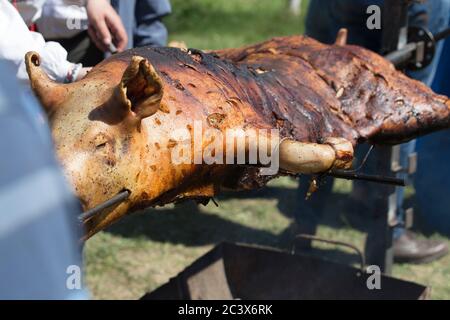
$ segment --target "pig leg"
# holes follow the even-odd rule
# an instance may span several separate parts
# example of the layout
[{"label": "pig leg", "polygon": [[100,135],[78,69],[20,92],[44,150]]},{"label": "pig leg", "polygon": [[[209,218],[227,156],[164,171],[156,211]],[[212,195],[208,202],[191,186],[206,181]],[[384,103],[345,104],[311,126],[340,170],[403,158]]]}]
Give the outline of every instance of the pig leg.
[{"label": "pig leg", "polygon": [[332,169],[347,169],[351,167],[353,156],[353,147],[350,142],[342,138],[328,138],[324,144],[304,143],[287,139],[282,141],[279,146],[280,168],[289,172],[296,173],[310,174],[326,172]]}]

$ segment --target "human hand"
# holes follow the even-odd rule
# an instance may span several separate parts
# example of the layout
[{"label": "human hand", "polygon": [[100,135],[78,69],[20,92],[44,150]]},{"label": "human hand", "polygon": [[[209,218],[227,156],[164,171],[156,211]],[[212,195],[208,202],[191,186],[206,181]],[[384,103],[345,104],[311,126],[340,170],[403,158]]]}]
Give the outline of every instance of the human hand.
[{"label": "human hand", "polygon": [[90,37],[99,49],[105,52],[109,51],[110,45],[112,42],[119,52],[123,51],[126,47],[128,40],[126,32],[120,17],[119,16],[107,0],[87,0],[86,8],[87,10],[89,25],[88,32]]}]

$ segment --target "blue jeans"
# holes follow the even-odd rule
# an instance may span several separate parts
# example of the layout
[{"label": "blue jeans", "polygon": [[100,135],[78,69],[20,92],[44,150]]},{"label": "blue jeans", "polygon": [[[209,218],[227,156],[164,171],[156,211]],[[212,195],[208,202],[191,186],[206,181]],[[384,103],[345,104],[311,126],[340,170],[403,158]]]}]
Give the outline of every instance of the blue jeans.
[{"label": "blue jeans", "polygon": [[165,16],[171,13],[171,8],[169,0],[112,0],[111,3],[120,16],[126,29],[129,41],[127,47],[128,49],[136,47],[149,46],[164,46],[167,44],[168,34],[167,30],[161,20]]},{"label": "blue jeans", "polygon": [[[424,221],[435,230],[444,234],[450,237],[450,167],[448,161],[450,158],[450,130],[438,132],[419,139],[418,138],[417,149],[419,153],[418,166],[418,170],[415,181],[416,197],[419,205],[420,213]],[[450,40],[446,40],[432,88],[437,92],[445,95],[450,96]]]},{"label": "blue jeans", "polygon": [[[348,43],[360,45],[375,51],[379,51],[381,47],[381,40],[382,34],[381,30],[369,30],[366,26],[367,15],[366,10],[369,5],[376,5],[383,6],[383,0],[361,0],[311,0],[306,22],[306,34],[324,43],[333,43],[340,28],[347,28],[349,32]],[[427,27],[433,34],[447,27],[450,11],[450,0],[430,0],[423,4],[414,4],[410,7],[409,16],[409,23],[413,25]],[[297,216],[299,224],[303,224],[313,231],[323,209],[324,199],[331,194],[332,187],[331,178],[328,183],[322,187],[319,193],[313,196],[313,200],[307,201],[303,200],[307,189],[307,183],[301,180],[299,188],[299,208]],[[442,49],[442,42],[438,46],[436,56],[432,64],[426,68],[417,72],[412,72],[408,75],[431,86],[434,77]],[[397,188],[397,220],[401,223],[394,230],[394,238],[398,238],[404,231],[404,211],[403,207],[404,195],[404,188]],[[416,140],[400,145],[400,164],[406,168],[409,155],[415,151]],[[398,175],[407,179],[413,179],[402,173]],[[423,20],[425,12],[429,18]]]}]

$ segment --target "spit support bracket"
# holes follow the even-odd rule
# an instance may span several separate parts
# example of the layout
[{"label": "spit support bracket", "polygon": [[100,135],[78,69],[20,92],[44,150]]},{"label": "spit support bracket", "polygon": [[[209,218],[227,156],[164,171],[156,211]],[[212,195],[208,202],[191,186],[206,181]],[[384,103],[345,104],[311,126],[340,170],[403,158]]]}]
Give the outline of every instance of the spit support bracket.
[{"label": "spit support bracket", "polygon": [[436,52],[436,43],[450,36],[450,27],[435,34],[431,33],[428,29],[423,27],[409,26],[407,30],[407,42],[400,46],[400,48],[385,55],[384,57],[395,65],[399,69],[411,71],[415,71],[423,69],[430,65],[432,62]]}]

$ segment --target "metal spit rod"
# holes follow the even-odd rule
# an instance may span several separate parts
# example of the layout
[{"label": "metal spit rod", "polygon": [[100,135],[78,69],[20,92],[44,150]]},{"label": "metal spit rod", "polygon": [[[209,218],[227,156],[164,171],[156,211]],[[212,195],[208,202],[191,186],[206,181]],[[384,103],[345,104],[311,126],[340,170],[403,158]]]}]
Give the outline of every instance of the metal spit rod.
[{"label": "metal spit rod", "polygon": [[406,45],[403,48],[392,52],[384,56],[384,58],[388,60],[396,66],[402,65],[404,63],[412,58],[414,54],[418,47],[418,43],[410,43]]},{"label": "metal spit rod", "polygon": [[404,179],[394,177],[375,175],[370,175],[361,173],[357,173],[347,172],[344,170],[335,170],[326,174],[328,175],[337,178],[345,179],[350,180],[359,180],[379,183],[398,186],[406,186],[406,183]]},{"label": "metal spit rod", "polygon": [[110,199],[100,204],[93,208],[92,208],[78,216],[78,219],[82,222],[84,222],[106,209],[111,207],[124,201],[128,198],[131,193],[129,190],[123,190],[116,195]]},{"label": "metal spit rod", "polygon": [[361,173],[360,172],[364,166],[368,159],[375,146],[376,145],[371,145],[369,149],[363,158],[359,166],[354,169],[344,170],[333,170],[326,173],[325,175],[331,176],[337,178],[351,180],[358,180],[378,183],[390,185],[401,186],[406,186],[406,181],[403,179],[395,177],[376,175],[372,175]]},{"label": "metal spit rod", "polygon": [[448,28],[444,30],[435,34],[434,38],[436,42],[444,39],[448,37],[450,37],[450,28]]}]

